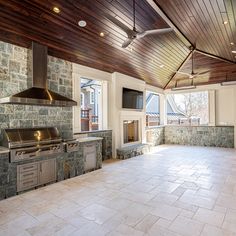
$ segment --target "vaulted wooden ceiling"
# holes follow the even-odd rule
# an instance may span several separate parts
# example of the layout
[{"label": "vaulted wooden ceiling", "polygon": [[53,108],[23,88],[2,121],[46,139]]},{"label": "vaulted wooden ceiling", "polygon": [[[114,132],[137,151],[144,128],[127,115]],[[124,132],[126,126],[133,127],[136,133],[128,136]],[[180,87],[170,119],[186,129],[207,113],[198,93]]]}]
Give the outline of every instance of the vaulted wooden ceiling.
[{"label": "vaulted wooden ceiling", "polygon": [[231,43],[236,44],[236,0],[164,0],[154,0],[159,7],[166,13],[171,20],[193,45],[195,45],[200,50],[236,62],[235,54],[231,52],[236,45],[231,45]]},{"label": "vaulted wooden ceiling", "polygon": [[[204,74],[193,78],[193,84],[198,85],[203,85],[207,84],[220,83],[224,81],[231,81],[236,80],[236,68],[235,64],[226,62],[212,57],[210,57],[196,51],[193,54],[193,69],[194,73],[200,73],[207,72]],[[176,86],[186,86],[191,85],[192,81],[192,79],[187,75],[179,73],[176,73],[175,75],[167,86],[166,89],[171,88]],[[183,66],[179,71],[182,72],[186,73],[191,74],[192,70],[192,54],[189,59]]]},{"label": "vaulted wooden ceiling", "polygon": [[[229,43],[236,42],[235,9],[233,0],[207,0],[203,1],[165,0],[155,0],[157,7],[162,9],[178,30],[174,32],[158,36],[148,36],[134,42],[131,47],[124,49],[121,46],[126,37],[124,32],[104,17],[104,12],[112,15],[132,29],[133,23],[132,0],[32,0],[0,0],[0,40],[26,47],[30,47],[32,41],[36,41],[49,46],[49,54],[66,60],[110,72],[116,71],[144,80],[148,83],[158,87],[164,88],[174,86],[175,79],[187,79],[174,74],[178,69],[185,70],[189,59],[189,45],[194,44],[200,50],[234,62],[235,58],[231,51],[234,46]],[[159,13],[151,7],[147,1],[136,0],[136,27],[138,31],[168,27],[167,23],[162,19]],[[232,70],[236,70],[235,64],[219,60],[217,64]],[[204,79],[204,83],[217,82],[226,78],[218,75],[217,79],[212,79],[213,71],[209,77]],[[199,65],[206,63],[211,63],[211,59],[206,60],[205,56],[198,56]],[[78,20],[85,20],[88,25],[84,28],[78,27]],[[58,15],[52,11],[53,6],[59,7],[61,11]],[[178,36],[180,31],[190,43]],[[203,79],[199,78],[196,83],[203,83]],[[219,23],[228,19],[228,24]],[[99,36],[100,32],[105,33],[104,37]],[[210,66],[214,71],[215,67]]]}]

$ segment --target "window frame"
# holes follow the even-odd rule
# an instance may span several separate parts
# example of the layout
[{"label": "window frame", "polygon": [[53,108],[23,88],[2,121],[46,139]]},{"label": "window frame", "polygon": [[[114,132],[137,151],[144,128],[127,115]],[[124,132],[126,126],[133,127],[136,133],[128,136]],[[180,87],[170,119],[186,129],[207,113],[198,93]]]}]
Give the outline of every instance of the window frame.
[{"label": "window frame", "polygon": [[[146,116],[145,128],[152,128],[161,126],[161,103],[160,105],[161,101],[161,97],[159,93],[155,92],[151,91],[153,90],[148,90],[147,88],[146,92],[145,101],[145,118]],[[159,101],[158,105],[158,109],[159,115],[158,125],[147,125],[147,101],[146,103],[147,92],[154,95],[154,96],[158,96]]]},{"label": "window frame", "polygon": [[[199,127],[202,126],[212,126],[212,116],[210,110],[212,107],[212,95],[209,90],[196,90],[198,91],[194,91],[188,92],[190,91],[184,91],[176,93],[170,93],[166,94],[166,112],[165,110],[166,121],[165,125],[170,126],[190,126],[188,127],[195,126]],[[190,94],[194,94],[197,93],[206,93],[207,95],[207,108],[206,112],[207,118],[207,123],[201,123],[201,117],[196,117],[192,116],[191,118],[185,117],[181,118],[184,120],[185,120],[189,121],[187,123],[183,123],[181,119],[179,117],[179,122],[170,124],[168,122],[168,110],[167,108],[168,96],[173,95],[181,95]],[[198,124],[194,123],[193,122],[197,120],[199,119],[199,123]],[[178,107],[178,105],[179,104],[175,103],[176,107]],[[184,111],[179,112],[182,113],[180,112],[184,113]]]},{"label": "window frame", "polygon": [[94,104],[95,102],[95,93],[92,89],[89,93],[90,93],[90,104]]}]

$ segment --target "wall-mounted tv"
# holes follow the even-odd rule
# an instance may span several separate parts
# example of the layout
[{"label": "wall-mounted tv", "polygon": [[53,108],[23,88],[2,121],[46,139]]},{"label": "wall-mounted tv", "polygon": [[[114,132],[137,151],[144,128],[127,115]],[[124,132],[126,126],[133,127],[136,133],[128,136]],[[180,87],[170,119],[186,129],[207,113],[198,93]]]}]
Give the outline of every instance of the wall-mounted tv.
[{"label": "wall-mounted tv", "polygon": [[122,108],[133,109],[143,109],[143,92],[141,91],[125,88],[123,88],[122,99]]}]

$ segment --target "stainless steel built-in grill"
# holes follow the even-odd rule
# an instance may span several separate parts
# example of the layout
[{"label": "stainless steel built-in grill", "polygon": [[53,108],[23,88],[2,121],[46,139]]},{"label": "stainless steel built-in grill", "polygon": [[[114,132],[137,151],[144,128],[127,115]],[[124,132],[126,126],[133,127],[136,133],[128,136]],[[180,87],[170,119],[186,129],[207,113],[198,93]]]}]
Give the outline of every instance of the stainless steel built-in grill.
[{"label": "stainless steel built-in grill", "polygon": [[5,129],[3,133],[3,141],[2,145],[10,149],[10,161],[13,162],[30,159],[36,158],[42,156],[47,156],[53,154],[57,154],[63,152],[63,148],[62,139],[58,130],[56,127],[48,127],[44,128],[40,127],[41,128],[27,128],[9,129]]}]

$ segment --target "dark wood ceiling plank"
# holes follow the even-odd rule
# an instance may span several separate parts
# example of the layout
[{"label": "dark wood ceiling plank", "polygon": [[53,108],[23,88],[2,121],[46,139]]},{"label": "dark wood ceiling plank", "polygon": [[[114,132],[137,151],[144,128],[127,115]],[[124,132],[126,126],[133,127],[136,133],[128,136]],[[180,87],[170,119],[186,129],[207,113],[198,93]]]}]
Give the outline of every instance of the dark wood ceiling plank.
[{"label": "dark wood ceiling plank", "polygon": [[[201,50],[217,56],[225,58],[232,61],[236,61],[233,54],[231,53],[232,47],[230,44],[235,37],[236,33],[235,16],[232,12],[236,11],[231,7],[236,4],[236,2],[231,0],[180,0],[176,1],[172,0],[155,0],[159,6],[163,8],[166,14],[170,17],[173,22],[184,34],[192,43],[197,42],[197,48]],[[224,19],[228,19],[228,24],[224,25],[223,23]],[[190,27],[191,25],[194,26],[195,33]],[[201,34],[197,34],[198,31]]]}]

